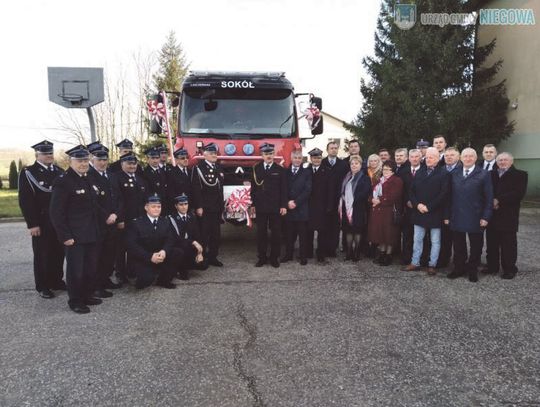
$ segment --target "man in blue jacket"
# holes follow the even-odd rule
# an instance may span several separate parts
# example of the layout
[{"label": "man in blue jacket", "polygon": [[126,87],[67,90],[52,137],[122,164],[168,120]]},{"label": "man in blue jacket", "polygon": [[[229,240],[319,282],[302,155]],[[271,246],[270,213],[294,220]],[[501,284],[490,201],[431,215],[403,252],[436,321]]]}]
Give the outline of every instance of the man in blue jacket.
[{"label": "man in blue jacket", "polygon": [[[444,223],[449,225],[452,234],[454,249],[454,270],[448,274],[448,278],[453,279],[461,276],[468,272],[470,282],[478,282],[477,270],[481,260],[483,232],[487,226],[493,212],[493,190],[489,172],[476,165],[477,154],[473,148],[465,148],[461,154],[462,168],[451,173],[451,198]],[[469,254],[467,248],[467,235],[470,243]]]},{"label": "man in blue jacket", "polygon": [[414,232],[413,255],[411,264],[403,269],[405,271],[415,271],[420,269],[420,260],[423,249],[423,242],[427,229],[430,233],[431,243],[430,257],[427,272],[430,275],[435,275],[441,244],[441,228],[445,211],[446,200],[448,196],[449,182],[449,175],[444,167],[439,166],[439,153],[436,148],[430,147],[426,149],[425,162],[426,165],[420,168],[413,181],[410,189],[409,200],[412,206],[412,222],[414,226]]}]

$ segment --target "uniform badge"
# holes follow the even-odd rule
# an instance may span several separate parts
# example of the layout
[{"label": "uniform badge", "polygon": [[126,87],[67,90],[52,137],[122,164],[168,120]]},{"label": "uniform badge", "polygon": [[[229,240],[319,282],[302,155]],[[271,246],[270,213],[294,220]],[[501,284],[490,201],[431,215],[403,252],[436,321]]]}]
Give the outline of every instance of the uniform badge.
[{"label": "uniform badge", "polygon": [[101,195],[105,195],[105,192],[103,191],[101,191]]},{"label": "uniform badge", "polygon": [[127,187],[129,185],[126,183],[124,183],[124,187]]},{"label": "uniform badge", "polygon": [[44,185],[44,182],[43,181],[39,181],[39,182],[40,185]]}]

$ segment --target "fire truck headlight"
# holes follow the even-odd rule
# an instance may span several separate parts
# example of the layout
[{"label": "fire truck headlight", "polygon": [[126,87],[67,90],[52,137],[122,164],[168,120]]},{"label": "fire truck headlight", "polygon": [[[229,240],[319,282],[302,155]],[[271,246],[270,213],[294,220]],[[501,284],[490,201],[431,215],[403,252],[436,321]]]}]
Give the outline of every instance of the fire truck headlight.
[{"label": "fire truck headlight", "polygon": [[235,154],[236,150],[236,146],[234,144],[230,143],[226,145],[225,144],[224,151],[227,155],[231,155]]},{"label": "fire truck headlight", "polygon": [[245,144],[243,147],[243,151],[245,155],[251,155],[253,154],[255,149],[253,145],[251,144]]},{"label": "fire truck headlight", "polygon": [[201,141],[197,141],[196,144],[196,148],[200,149],[201,148],[203,147],[203,142]]}]

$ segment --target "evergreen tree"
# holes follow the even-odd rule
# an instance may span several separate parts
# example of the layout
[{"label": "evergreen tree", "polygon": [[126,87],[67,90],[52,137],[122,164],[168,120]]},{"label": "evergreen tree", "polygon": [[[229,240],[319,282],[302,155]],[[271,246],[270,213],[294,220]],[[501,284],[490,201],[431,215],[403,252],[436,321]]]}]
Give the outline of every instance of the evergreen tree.
[{"label": "evergreen tree", "polygon": [[[381,147],[392,148],[412,146],[421,138],[431,140],[435,134],[445,134],[450,145],[479,147],[488,142],[496,144],[513,133],[513,123],[508,123],[506,112],[508,105],[504,82],[493,83],[494,77],[502,65],[501,59],[486,67],[486,60],[495,47],[495,39],[488,44],[480,46],[475,45],[476,30],[474,25],[447,25],[443,27],[421,24],[418,16],[415,26],[409,30],[401,30],[394,22],[394,7],[397,0],[383,0],[375,34],[375,52],[373,57],[364,58],[363,63],[370,77],[368,82],[362,80],[361,88],[364,104],[355,121],[346,127],[362,140],[364,147],[373,151]],[[476,1],[454,0],[416,0],[417,16],[423,13],[468,13],[474,10]]]},{"label": "evergreen tree", "polygon": [[10,165],[9,172],[9,189],[13,189],[17,190],[18,188],[18,175],[17,166],[15,160],[12,160]]},{"label": "evergreen tree", "polygon": [[20,173],[23,167],[23,163],[21,158],[19,158],[18,163],[18,173]]},{"label": "evergreen tree", "polygon": [[[159,64],[159,68],[157,73],[153,77],[155,89],[155,94],[161,91],[176,92],[180,92],[183,81],[188,72],[189,65],[181,44],[177,41],[175,32],[171,31],[167,36],[166,40],[161,49],[158,56]],[[144,150],[149,147],[164,144],[168,145],[167,139],[163,136],[157,137],[151,135],[148,140],[138,145],[141,158],[144,156]],[[172,109],[171,104],[174,95],[167,93],[168,102],[169,122],[173,139],[175,138],[177,127],[177,113],[176,109]]]}]

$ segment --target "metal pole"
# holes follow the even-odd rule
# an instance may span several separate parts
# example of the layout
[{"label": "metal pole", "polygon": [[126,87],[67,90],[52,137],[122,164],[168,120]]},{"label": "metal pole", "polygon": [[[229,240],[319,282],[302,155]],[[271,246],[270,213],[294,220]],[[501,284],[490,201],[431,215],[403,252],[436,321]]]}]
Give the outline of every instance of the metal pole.
[{"label": "metal pole", "polygon": [[91,107],[87,107],[86,110],[89,118],[90,128],[91,138],[91,142],[93,142],[97,141],[95,126],[95,122],[93,112]]}]

